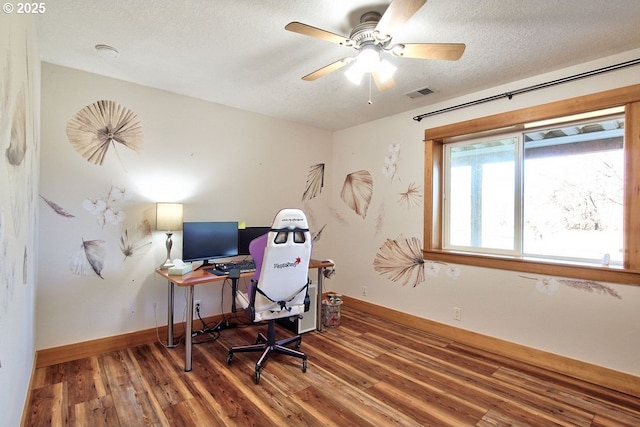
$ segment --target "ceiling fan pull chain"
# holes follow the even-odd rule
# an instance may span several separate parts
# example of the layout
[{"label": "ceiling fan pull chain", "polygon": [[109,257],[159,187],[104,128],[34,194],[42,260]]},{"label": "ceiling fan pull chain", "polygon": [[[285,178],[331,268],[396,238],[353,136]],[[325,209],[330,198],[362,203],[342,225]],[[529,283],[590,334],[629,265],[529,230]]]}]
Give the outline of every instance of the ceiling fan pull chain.
[{"label": "ceiling fan pull chain", "polygon": [[371,73],[367,73],[369,74],[369,97],[368,104],[371,105],[372,103],[372,78]]}]

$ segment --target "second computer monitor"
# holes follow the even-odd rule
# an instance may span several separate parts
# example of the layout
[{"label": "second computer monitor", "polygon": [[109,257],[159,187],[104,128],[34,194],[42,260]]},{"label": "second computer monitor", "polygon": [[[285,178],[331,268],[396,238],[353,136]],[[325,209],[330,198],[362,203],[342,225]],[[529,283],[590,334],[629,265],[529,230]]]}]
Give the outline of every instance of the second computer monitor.
[{"label": "second computer monitor", "polygon": [[249,249],[249,245],[252,240],[260,236],[269,232],[271,227],[267,226],[261,226],[259,227],[247,227],[243,229],[238,229],[238,255],[250,255]]}]

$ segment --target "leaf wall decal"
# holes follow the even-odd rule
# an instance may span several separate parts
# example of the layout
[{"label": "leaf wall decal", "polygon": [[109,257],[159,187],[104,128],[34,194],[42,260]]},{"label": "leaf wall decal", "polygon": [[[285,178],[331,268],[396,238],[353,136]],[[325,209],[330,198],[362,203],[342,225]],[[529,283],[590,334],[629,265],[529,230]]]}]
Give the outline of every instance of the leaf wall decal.
[{"label": "leaf wall decal", "polygon": [[142,149],[142,128],[136,114],[113,101],[105,100],[100,100],[83,108],[73,117],[69,121],[66,128],[68,139],[74,149],[90,162],[97,165],[102,165],[109,147],[117,142],[137,152]]},{"label": "leaf wall decal", "polygon": [[83,240],[82,244],[79,250],[72,255],[69,261],[69,267],[72,272],[77,275],[88,276],[94,274],[104,279],[101,274],[104,264],[104,259],[106,246],[106,242],[102,240]]},{"label": "leaf wall decal", "polygon": [[387,239],[381,247],[379,252],[376,255],[373,262],[374,270],[378,272],[382,275],[389,275],[392,282],[403,280],[403,286],[409,283],[414,287],[425,280],[424,261],[422,254],[421,244],[419,239],[415,237],[407,239],[401,236],[397,240]]},{"label": "leaf wall decal", "polygon": [[302,197],[302,201],[309,200],[315,197],[321,193],[324,183],[324,173],[325,163],[320,163],[310,167],[307,178],[306,187]]},{"label": "leaf wall decal", "polygon": [[364,219],[366,216],[367,210],[371,201],[373,193],[373,180],[371,174],[365,170],[361,170],[347,175],[341,192],[341,199],[353,210]]}]

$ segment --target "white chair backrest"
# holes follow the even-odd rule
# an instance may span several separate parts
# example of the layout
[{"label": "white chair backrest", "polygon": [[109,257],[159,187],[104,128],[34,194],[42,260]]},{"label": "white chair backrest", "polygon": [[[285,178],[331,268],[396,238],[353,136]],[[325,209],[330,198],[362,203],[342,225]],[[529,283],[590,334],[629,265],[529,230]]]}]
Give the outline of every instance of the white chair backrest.
[{"label": "white chair backrest", "polygon": [[312,246],[312,239],[309,231],[306,217],[301,209],[283,209],[276,215],[267,239],[266,246],[258,279],[257,287],[260,291],[256,292],[254,306],[255,312],[270,310],[275,311],[280,310],[279,302],[286,302],[289,307],[296,305],[304,305],[304,301],[308,279],[308,271]]}]

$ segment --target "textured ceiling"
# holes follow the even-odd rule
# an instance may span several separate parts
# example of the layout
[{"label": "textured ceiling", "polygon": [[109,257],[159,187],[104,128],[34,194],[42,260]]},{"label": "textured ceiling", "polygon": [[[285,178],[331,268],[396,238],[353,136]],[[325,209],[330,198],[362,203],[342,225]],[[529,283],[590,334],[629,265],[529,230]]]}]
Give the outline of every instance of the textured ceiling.
[{"label": "textured ceiling", "polygon": [[[47,12],[37,18],[41,59],[46,62],[91,72],[324,129],[337,130],[499,85],[640,47],[640,0],[429,0],[393,37],[393,42],[466,43],[466,52],[457,62],[386,57],[398,67],[393,89],[380,93],[373,87],[369,106],[369,80],[356,87],[347,80],[342,69],[313,82],[302,81],[301,77],[341,58],[355,55],[356,50],[284,30],[286,23],[297,21],[346,36],[364,12],[371,10],[383,13],[390,1],[358,0],[53,0],[46,3]],[[121,55],[115,60],[98,56],[93,48],[97,43],[117,47]],[[428,86],[435,93],[412,100],[406,94]]]}]

